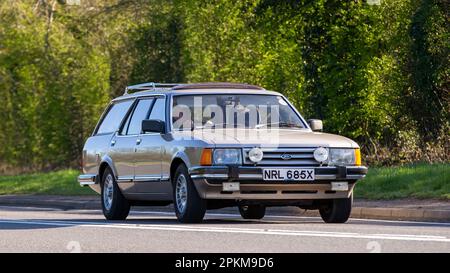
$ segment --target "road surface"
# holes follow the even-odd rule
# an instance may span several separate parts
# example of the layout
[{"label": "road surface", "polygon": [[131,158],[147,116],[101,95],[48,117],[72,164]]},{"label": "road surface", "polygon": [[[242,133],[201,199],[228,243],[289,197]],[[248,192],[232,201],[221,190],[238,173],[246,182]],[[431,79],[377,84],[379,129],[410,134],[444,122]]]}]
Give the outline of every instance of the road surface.
[{"label": "road surface", "polygon": [[100,210],[64,210],[36,208],[8,207],[2,206],[0,210],[0,252],[168,252],[172,253],[185,252],[246,252],[250,253],[267,252],[450,252],[450,223],[434,223],[352,219],[347,224],[324,224],[320,218],[294,215],[274,215],[269,209],[269,214],[262,220],[243,220],[236,211],[220,210],[208,212],[203,224],[181,224],[177,222],[173,212],[168,210],[150,209],[133,210],[127,221],[105,221]]}]

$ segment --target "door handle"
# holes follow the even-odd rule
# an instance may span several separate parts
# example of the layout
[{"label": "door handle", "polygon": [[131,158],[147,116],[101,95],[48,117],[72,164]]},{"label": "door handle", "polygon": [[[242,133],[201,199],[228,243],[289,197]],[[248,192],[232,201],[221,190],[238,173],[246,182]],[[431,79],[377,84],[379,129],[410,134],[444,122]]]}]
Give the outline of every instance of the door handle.
[{"label": "door handle", "polygon": [[141,139],[139,137],[136,141],[136,145],[139,145],[141,143]]},{"label": "door handle", "polygon": [[113,139],[110,144],[112,146],[114,146],[116,143],[115,139],[114,141]]}]

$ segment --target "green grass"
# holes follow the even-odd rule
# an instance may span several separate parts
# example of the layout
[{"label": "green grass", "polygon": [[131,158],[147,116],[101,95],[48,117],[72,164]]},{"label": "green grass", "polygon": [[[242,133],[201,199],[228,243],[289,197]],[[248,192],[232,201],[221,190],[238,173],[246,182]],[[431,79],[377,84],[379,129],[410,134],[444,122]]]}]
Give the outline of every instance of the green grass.
[{"label": "green grass", "polygon": [[[398,167],[391,167],[369,168],[368,176],[356,186],[355,193],[355,198],[376,199],[421,198],[429,198],[450,200],[450,164],[418,164]],[[12,176],[0,176],[0,195],[9,194],[38,194],[61,195],[85,195],[96,194],[87,187],[80,187],[76,179],[79,173],[75,170],[63,170],[49,173],[42,173]]]},{"label": "green grass", "polygon": [[359,183],[355,189],[355,197],[359,198],[374,199],[418,198],[422,199],[429,198],[433,198],[450,200],[450,164],[417,164],[397,167],[390,167],[370,168],[366,178]]},{"label": "green grass", "polygon": [[79,172],[75,170],[62,170],[48,173],[41,173],[10,176],[0,176],[0,195],[13,194],[20,194],[63,195],[89,195],[94,193],[89,187],[81,187],[77,181],[77,176]]}]

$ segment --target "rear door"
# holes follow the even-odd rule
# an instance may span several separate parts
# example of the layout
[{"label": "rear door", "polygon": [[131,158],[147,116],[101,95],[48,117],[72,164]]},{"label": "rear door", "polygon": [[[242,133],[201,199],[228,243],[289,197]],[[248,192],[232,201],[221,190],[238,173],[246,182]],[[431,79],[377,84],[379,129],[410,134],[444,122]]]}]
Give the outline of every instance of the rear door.
[{"label": "rear door", "polygon": [[[116,173],[116,178],[120,188],[126,193],[129,188],[133,186],[132,182],[134,174],[133,156],[134,152],[134,147],[136,140],[137,136],[128,136],[124,133],[124,129],[128,123],[130,116],[132,113],[133,107],[128,107],[129,109],[123,114],[122,118],[118,116],[116,117],[112,117],[112,122],[116,123],[117,127],[113,136],[109,143],[109,155],[114,165]],[[130,106],[135,100],[129,100],[124,102]],[[126,120],[123,120],[123,118],[126,114]]]}]

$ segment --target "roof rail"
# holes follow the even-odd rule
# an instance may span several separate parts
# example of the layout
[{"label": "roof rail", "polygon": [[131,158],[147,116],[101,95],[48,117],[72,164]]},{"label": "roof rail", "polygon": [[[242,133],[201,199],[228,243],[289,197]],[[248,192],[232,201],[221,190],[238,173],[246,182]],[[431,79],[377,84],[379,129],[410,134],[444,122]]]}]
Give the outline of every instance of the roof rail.
[{"label": "roof rail", "polygon": [[182,83],[163,83],[147,82],[149,83],[145,83],[129,86],[128,85],[125,89],[124,95],[132,93],[129,91],[144,91],[160,89],[168,89],[174,87],[178,85],[182,85]]},{"label": "roof rail", "polygon": [[243,83],[220,82],[202,82],[204,83],[200,83],[180,84],[178,85],[173,87],[173,90],[177,90],[196,89],[246,89],[261,90],[265,90],[265,89],[259,86]]},{"label": "roof rail", "polygon": [[171,89],[176,90],[199,89],[225,89],[229,88],[234,89],[245,89],[262,90],[266,90],[259,86],[249,84],[241,83],[217,82],[192,83],[188,84],[189,83],[163,83],[147,82],[149,83],[144,83],[130,86],[126,87],[124,94],[125,95],[133,93],[129,91],[143,91],[166,90]]}]

